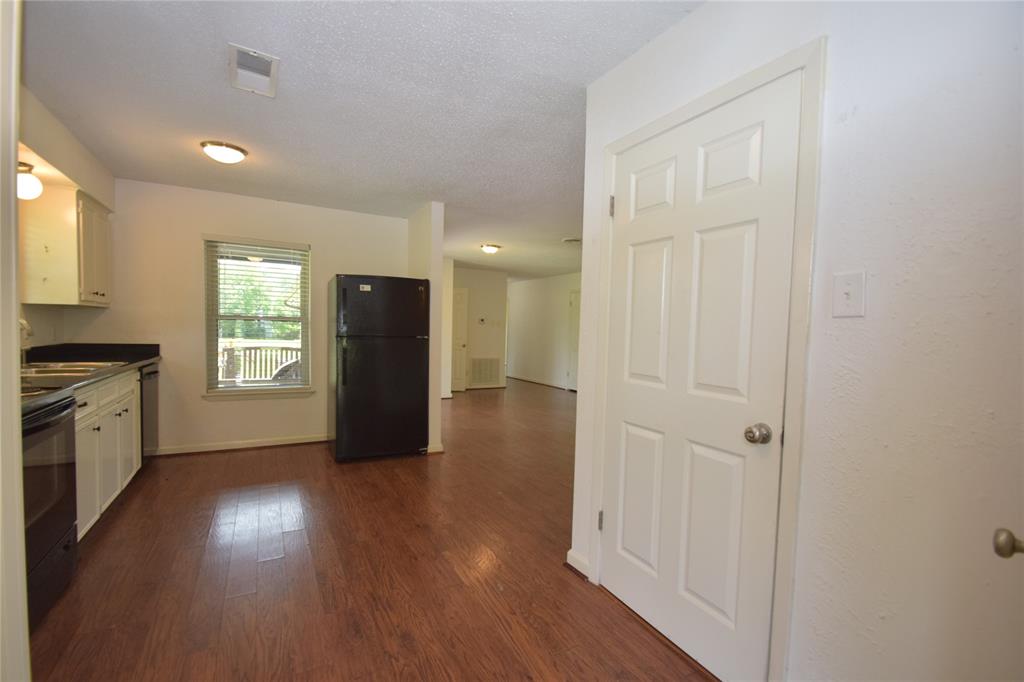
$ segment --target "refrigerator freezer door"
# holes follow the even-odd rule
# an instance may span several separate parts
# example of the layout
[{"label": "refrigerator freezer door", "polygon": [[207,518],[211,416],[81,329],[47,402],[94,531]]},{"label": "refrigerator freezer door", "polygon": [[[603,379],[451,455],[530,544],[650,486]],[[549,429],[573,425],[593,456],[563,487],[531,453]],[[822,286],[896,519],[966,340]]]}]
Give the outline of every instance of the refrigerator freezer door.
[{"label": "refrigerator freezer door", "polygon": [[337,460],[396,454],[425,452],[428,444],[428,340],[413,338],[365,337],[338,338],[337,353],[336,433],[333,452]]},{"label": "refrigerator freezer door", "polygon": [[335,278],[337,313],[337,336],[352,336],[425,337],[429,335],[429,281],[409,278],[348,275],[339,275]]}]

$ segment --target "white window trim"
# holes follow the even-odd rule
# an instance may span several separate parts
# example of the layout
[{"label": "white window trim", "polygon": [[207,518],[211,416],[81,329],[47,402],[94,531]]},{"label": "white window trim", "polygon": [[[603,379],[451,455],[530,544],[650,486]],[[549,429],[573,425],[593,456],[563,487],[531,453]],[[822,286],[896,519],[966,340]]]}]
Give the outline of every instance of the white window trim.
[{"label": "white window trim", "polygon": [[290,398],[301,398],[308,397],[316,392],[312,387],[285,387],[269,386],[271,387],[259,388],[248,387],[242,388],[228,388],[208,390],[202,395],[203,399],[216,401],[225,400],[238,400]]},{"label": "white window trim", "polygon": [[[204,338],[203,351],[204,383],[207,387],[201,397],[206,400],[219,401],[230,400],[279,399],[308,397],[316,392],[312,387],[312,378],[315,367],[312,350],[312,279],[313,257],[311,245],[307,243],[287,242],[213,233],[202,233],[200,243],[200,252],[203,274],[203,308]],[[209,350],[209,321],[207,317],[208,305],[206,279],[206,245],[208,241],[223,242],[243,245],[302,250],[307,251],[309,290],[309,306],[308,328],[306,332],[309,337],[307,385],[228,388],[209,388],[209,377],[207,373],[207,354]]]}]

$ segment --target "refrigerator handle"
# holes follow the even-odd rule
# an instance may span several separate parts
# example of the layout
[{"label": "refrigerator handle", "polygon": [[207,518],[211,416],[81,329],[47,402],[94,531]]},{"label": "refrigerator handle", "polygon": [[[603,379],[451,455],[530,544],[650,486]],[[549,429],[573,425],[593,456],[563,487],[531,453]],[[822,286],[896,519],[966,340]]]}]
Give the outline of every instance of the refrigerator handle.
[{"label": "refrigerator handle", "polygon": [[345,320],[347,308],[347,287],[343,286],[341,290],[341,297],[340,316],[340,325],[343,329],[345,325]]},{"label": "refrigerator handle", "polygon": [[341,385],[343,386],[347,385],[347,345],[343,340],[342,345],[341,370]]}]

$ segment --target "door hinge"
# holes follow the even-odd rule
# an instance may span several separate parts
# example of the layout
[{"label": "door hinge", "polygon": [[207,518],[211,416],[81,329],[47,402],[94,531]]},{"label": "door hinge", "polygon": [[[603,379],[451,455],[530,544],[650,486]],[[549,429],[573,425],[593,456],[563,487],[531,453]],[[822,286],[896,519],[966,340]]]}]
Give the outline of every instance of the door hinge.
[{"label": "door hinge", "polygon": [[609,200],[609,217],[615,217],[615,199],[614,195],[610,195]]},{"label": "door hinge", "polygon": [[598,518],[597,522],[598,528],[599,531],[603,530],[603,510],[598,511]]}]

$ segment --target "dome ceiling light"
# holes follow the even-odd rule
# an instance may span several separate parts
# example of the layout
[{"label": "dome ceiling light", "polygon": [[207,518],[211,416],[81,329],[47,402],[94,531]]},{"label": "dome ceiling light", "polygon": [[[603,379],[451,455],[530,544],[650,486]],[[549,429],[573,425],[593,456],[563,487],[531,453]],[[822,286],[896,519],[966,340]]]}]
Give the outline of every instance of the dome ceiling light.
[{"label": "dome ceiling light", "polygon": [[43,185],[39,178],[33,174],[33,165],[23,162],[19,162],[17,176],[17,197],[21,200],[32,200],[38,198],[41,194],[43,190]]},{"label": "dome ceiling light", "polygon": [[482,252],[486,254],[492,255],[497,253],[502,247],[500,245],[492,244],[484,244],[480,247]]},{"label": "dome ceiling light", "polygon": [[212,159],[218,162],[226,164],[236,164],[244,160],[248,154],[247,150],[239,146],[225,142],[219,141],[202,141],[200,145],[204,153]]}]

